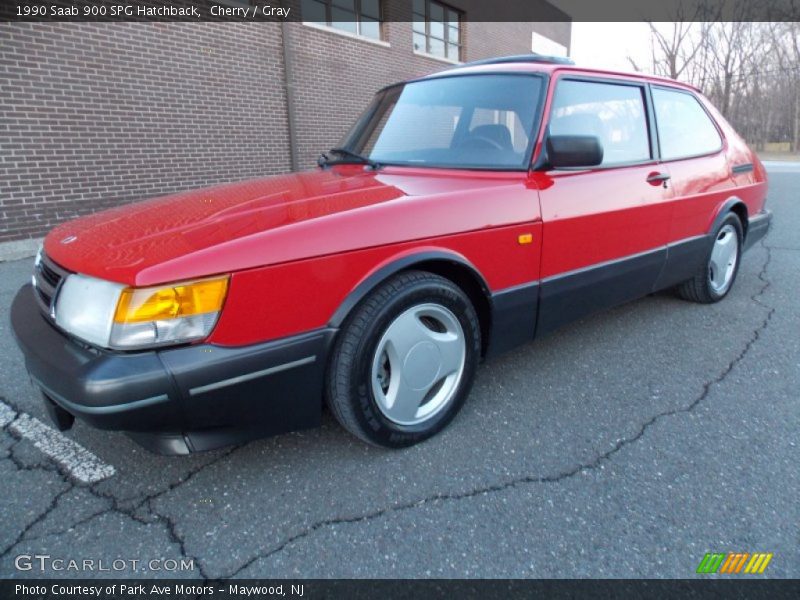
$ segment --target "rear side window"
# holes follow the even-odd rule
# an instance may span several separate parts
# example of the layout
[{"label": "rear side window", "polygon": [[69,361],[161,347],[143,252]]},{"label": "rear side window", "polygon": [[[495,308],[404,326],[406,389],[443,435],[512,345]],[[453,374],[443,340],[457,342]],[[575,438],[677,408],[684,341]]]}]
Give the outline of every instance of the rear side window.
[{"label": "rear side window", "polygon": [[551,135],[593,135],[600,139],[604,152],[602,166],[619,164],[642,162],[651,159],[651,154],[643,91],[641,86],[570,80],[561,80],[555,94],[549,127]]},{"label": "rear side window", "polygon": [[720,134],[709,116],[695,96],[687,92],[653,87],[652,92],[662,159],[669,160],[709,154],[720,150],[722,146]]}]

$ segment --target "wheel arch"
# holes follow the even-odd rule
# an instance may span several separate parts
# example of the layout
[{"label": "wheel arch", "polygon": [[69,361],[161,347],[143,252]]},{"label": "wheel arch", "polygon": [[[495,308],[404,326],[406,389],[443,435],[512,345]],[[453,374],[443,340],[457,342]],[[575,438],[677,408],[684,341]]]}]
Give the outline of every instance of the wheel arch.
[{"label": "wheel arch", "polygon": [[728,214],[732,212],[739,218],[742,226],[743,238],[742,242],[746,239],[748,231],[749,219],[749,214],[746,204],[739,198],[734,196],[725,201],[719,208],[716,213],[715,217],[707,233],[712,234],[717,229]]},{"label": "wheel arch", "polygon": [[395,274],[410,270],[421,270],[436,274],[449,280],[460,288],[468,297],[472,303],[478,316],[481,329],[482,347],[482,354],[486,354],[491,330],[491,291],[485,279],[474,265],[465,257],[455,252],[441,249],[425,249],[392,258],[380,264],[358,283],[336,310],[329,322],[330,327],[340,328],[348,316],[353,310],[369,293]]}]

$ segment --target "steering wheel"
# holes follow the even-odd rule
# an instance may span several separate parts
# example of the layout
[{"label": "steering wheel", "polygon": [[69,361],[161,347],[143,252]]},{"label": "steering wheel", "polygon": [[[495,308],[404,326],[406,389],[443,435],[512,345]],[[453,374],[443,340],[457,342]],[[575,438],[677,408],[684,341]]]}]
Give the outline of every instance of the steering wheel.
[{"label": "steering wheel", "polygon": [[488,146],[501,151],[507,150],[497,141],[491,138],[478,134],[469,137],[461,146],[465,148],[476,145],[481,146]]}]

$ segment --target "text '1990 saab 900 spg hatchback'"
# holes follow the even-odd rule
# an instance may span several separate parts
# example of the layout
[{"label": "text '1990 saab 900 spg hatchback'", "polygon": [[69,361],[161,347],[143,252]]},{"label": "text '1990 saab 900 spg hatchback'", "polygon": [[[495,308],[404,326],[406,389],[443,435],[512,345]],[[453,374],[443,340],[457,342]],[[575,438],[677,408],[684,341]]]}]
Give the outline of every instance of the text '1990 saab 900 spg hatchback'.
[{"label": "text '1990 saab 900 spg hatchback'", "polygon": [[708,304],[725,298],[735,281],[743,252],[767,233],[771,215],[764,207],[767,187],[764,166],[714,107],[697,90],[671,80],[583,69],[561,59],[527,55],[478,62],[381,90],[341,143],[320,158],[319,169],[176,194],[95,214],[54,228],[36,259],[32,284],[20,290],[12,306],[12,323],[30,374],[57,426],[68,429],[76,417],[100,428],[125,431],[154,451],[182,454],[319,424],[325,403],[346,430],[368,442],[389,447],[411,446],[447,426],[466,400],[480,359],[523,344],[585,314],[672,287],[685,299]]}]

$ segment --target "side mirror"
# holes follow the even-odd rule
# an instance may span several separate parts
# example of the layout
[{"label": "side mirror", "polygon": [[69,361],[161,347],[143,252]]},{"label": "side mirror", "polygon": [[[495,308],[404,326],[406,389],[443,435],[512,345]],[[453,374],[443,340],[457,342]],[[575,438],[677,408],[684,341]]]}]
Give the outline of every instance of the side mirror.
[{"label": "side mirror", "polygon": [[549,135],[546,140],[546,147],[549,166],[555,169],[567,167],[588,167],[600,165],[603,160],[603,149],[599,138],[595,136],[583,135]]}]

